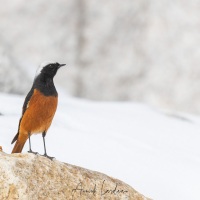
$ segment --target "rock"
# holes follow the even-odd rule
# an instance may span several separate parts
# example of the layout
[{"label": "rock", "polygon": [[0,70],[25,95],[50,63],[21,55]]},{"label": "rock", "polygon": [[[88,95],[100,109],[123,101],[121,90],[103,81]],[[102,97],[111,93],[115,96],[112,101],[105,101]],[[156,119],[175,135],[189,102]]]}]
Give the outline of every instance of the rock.
[{"label": "rock", "polygon": [[16,199],[25,200],[27,199],[32,200],[55,199],[64,200],[68,199],[69,200],[89,200],[105,199],[114,200],[146,200],[149,199],[140,194],[128,185],[119,180],[109,177],[106,175],[61,162],[54,160],[52,161],[42,156],[31,154],[12,154],[10,155],[0,152],[0,200],[12,200]]},{"label": "rock", "polygon": [[0,151],[2,151],[2,146],[0,146]]}]

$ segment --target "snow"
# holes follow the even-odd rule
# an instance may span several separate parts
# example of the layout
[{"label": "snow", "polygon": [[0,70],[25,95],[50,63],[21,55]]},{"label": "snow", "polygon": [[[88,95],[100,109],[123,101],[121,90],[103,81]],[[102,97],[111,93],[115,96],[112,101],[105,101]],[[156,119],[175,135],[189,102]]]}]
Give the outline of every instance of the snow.
[{"label": "snow", "polygon": [[[5,92],[25,94],[29,84],[36,69],[42,60],[54,60],[60,63],[66,63],[71,70],[63,70],[57,79],[66,91],[73,95],[99,100],[136,100],[165,108],[196,113],[200,114],[200,89],[200,35],[200,11],[200,0],[176,0],[172,1],[166,0],[126,0],[122,1],[118,0],[89,0],[85,1],[75,0],[48,0],[36,0],[27,2],[27,0],[6,1],[2,0],[3,4],[0,8],[0,90]],[[26,71],[32,75],[30,79],[25,75]]]},{"label": "snow", "polygon": [[[62,91],[59,96],[59,105],[53,122],[46,136],[47,153],[58,160],[104,173],[124,181],[140,192],[144,195],[153,199],[162,200],[169,200],[185,199],[200,200],[200,175],[199,171],[200,167],[200,119],[196,116],[192,116],[188,115],[180,117],[166,114],[160,111],[142,104],[136,103],[104,102],[97,102],[78,99],[66,96]],[[5,152],[10,153],[13,147],[10,143],[17,132],[18,124],[24,99],[24,96],[11,95],[0,93],[1,104],[0,105],[0,117],[1,137],[0,144]],[[32,150],[43,154],[43,144],[41,135],[36,135],[32,136]],[[28,141],[24,148],[24,152],[28,151]]]}]

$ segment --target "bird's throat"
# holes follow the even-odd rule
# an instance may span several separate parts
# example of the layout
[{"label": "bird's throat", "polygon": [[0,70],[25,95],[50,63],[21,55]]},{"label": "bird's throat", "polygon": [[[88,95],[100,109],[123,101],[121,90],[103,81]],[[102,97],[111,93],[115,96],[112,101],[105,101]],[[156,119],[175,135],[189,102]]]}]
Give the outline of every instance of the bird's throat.
[{"label": "bird's throat", "polygon": [[45,76],[46,75],[40,74],[35,80],[33,86],[34,89],[38,89],[41,92],[46,96],[56,96],[58,95],[54,84],[53,78]]}]

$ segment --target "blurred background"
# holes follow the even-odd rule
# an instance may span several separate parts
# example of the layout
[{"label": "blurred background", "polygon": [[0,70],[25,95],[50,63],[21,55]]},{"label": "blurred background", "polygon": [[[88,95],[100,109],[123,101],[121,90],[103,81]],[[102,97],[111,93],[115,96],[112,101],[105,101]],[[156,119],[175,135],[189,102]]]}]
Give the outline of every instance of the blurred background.
[{"label": "blurred background", "polygon": [[199,114],[200,108],[200,0],[176,0],[172,1],[166,0],[103,0],[99,1],[95,0],[28,0],[22,0],[6,1],[0,0],[1,4],[0,11],[0,91],[21,94],[26,94],[31,86],[35,72],[40,63],[46,60],[51,60],[67,64],[68,68],[59,72],[56,78],[56,83],[63,87],[68,94],[77,97],[101,101],[134,101],[141,102],[164,109]]}]

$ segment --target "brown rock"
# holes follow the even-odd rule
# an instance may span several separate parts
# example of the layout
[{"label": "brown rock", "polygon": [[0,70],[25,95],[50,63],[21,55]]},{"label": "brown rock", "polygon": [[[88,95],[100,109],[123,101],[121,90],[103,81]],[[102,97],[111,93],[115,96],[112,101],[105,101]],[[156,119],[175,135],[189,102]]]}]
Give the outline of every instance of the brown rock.
[{"label": "brown rock", "polygon": [[2,146],[0,146],[0,151],[2,151]]},{"label": "brown rock", "polygon": [[147,198],[140,194],[128,185],[119,180],[115,179],[103,174],[60,162],[56,160],[52,161],[42,156],[30,154],[12,154],[10,155],[0,152],[0,200],[13,200],[17,199],[24,200],[28,199],[31,200],[48,200],[53,199],[66,200],[101,200],[99,199],[107,200],[147,200]]}]

